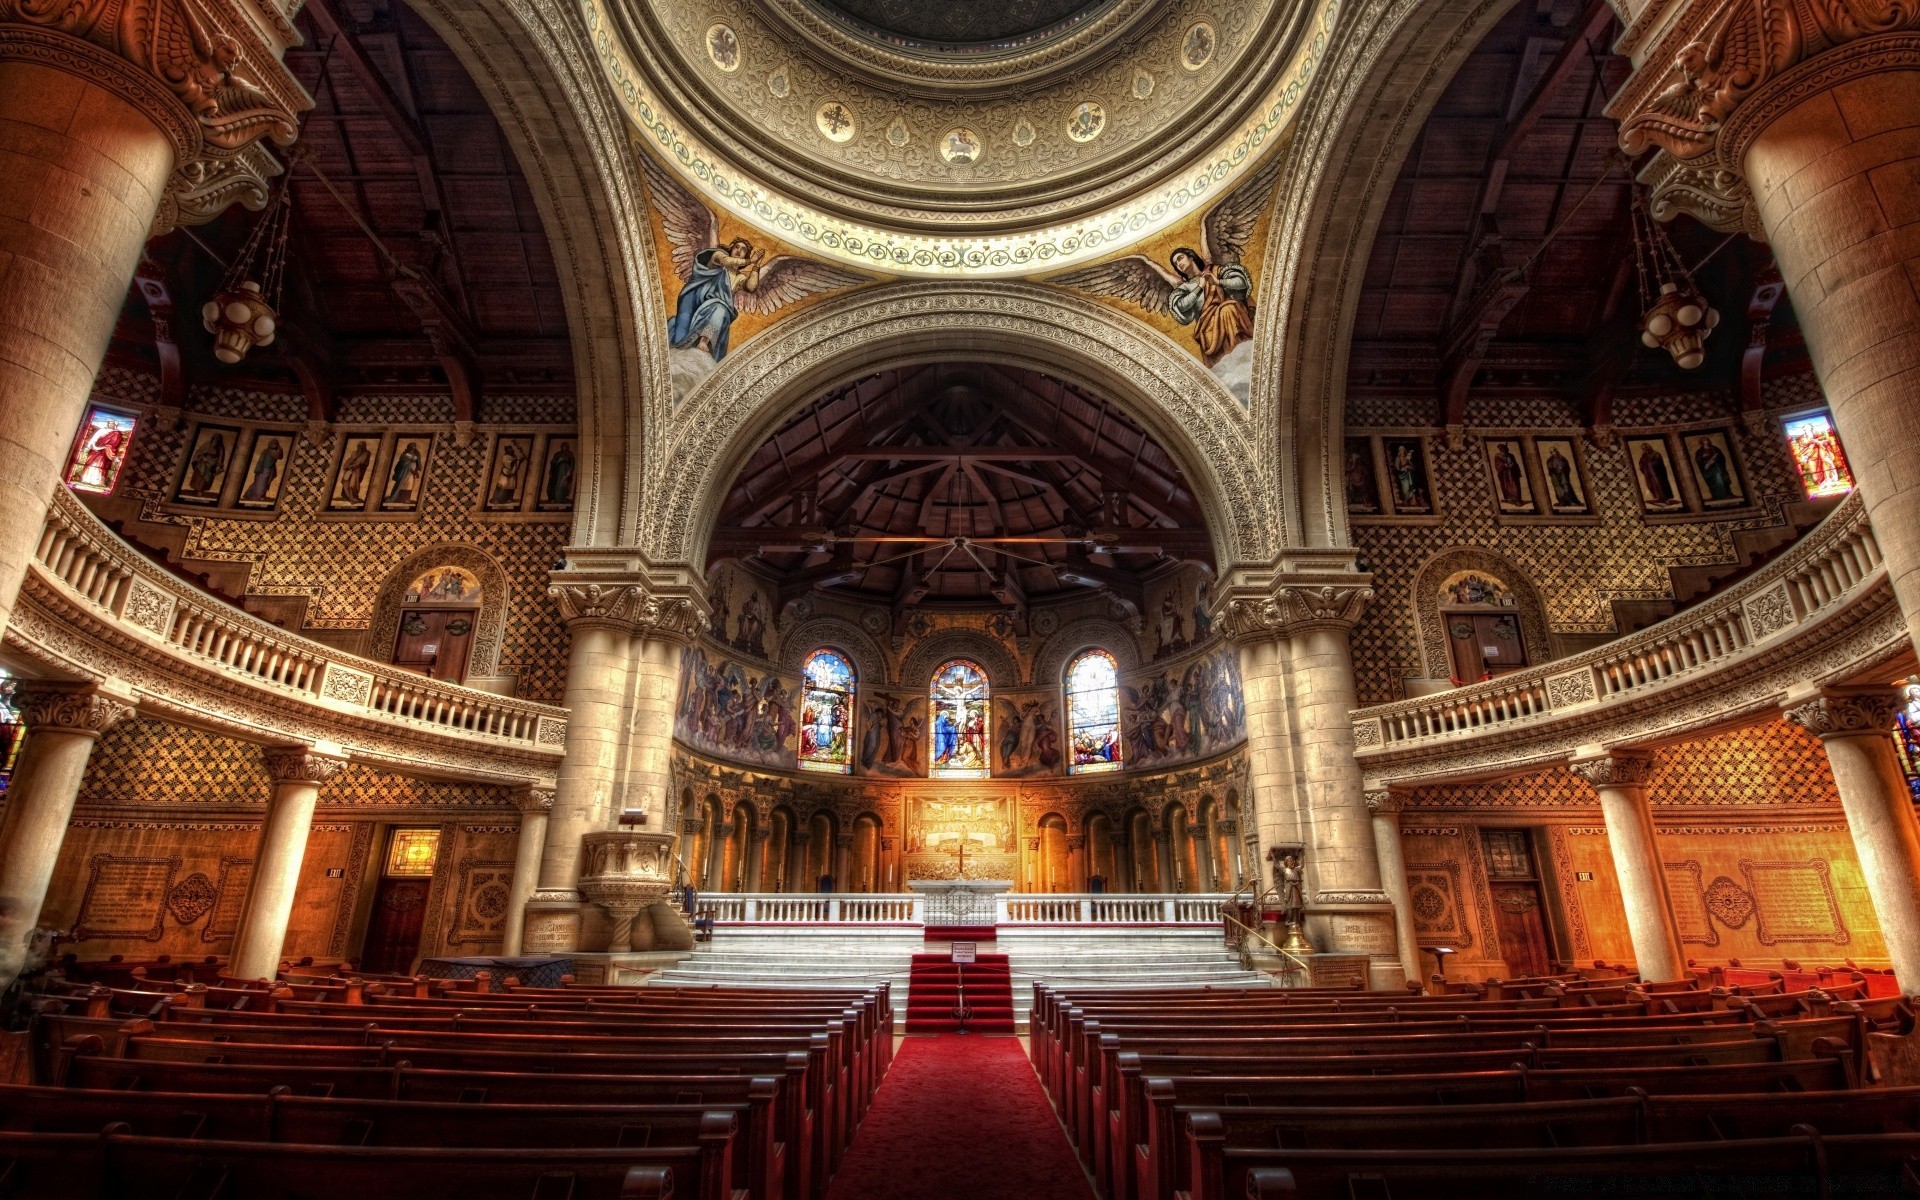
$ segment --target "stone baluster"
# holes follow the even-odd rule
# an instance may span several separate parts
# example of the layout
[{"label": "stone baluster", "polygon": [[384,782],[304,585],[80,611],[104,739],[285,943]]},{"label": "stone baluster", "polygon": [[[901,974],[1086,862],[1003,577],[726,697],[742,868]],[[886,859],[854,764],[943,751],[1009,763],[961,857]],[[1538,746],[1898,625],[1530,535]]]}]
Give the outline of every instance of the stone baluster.
[{"label": "stone baluster", "polygon": [[[515,788],[511,797],[520,813],[520,826],[501,952],[504,956],[516,956],[528,949],[524,943],[525,910],[536,889],[555,792],[553,787],[535,784]],[[536,946],[532,950],[543,951],[548,948]]]},{"label": "stone baluster", "polygon": [[345,765],[342,758],[304,746],[269,748],[262,753],[272,786],[247,896],[233,943],[229,974],[242,980],[273,979],[277,975],[321,786]]},{"label": "stone baluster", "polygon": [[1818,737],[1824,746],[1890,961],[1904,993],[1920,989],[1920,826],[1891,739],[1898,699],[1887,689],[1833,691],[1791,699],[1785,718]]},{"label": "stone baluster", "polygon": [[1593,787],[1600,803],[1639,973],[1644,981],[1669,981],[1684,978],[1688,969],[1675,922],[1664,865],[1658,851],[1647,786],[1653,762],[1644,755],[1604,751],[1569,762],[1570,772]]}]

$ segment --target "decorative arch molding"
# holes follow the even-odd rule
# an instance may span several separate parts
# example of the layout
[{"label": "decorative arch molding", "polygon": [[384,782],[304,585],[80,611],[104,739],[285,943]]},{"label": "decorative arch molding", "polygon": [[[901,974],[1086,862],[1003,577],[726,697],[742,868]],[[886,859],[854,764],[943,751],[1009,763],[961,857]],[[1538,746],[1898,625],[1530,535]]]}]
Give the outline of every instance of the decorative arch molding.
[{"label": "decorative arch molding", "polygon": [[471,572],[481,583],[481,599],[469,660],[468,676],[498,676],[506,615],[511,591],[505,571],[491,555],[465,544],[441,543],[413,553],[389,571],[376,594],[369,634],[368,656],[382,662],[389,658],[398,631],[400,614],[405,606],[404,593],[410,583],[428,570],[452,566]]},{"label": "decorative arch molding", "polygon": [[1253,433],[1262,460],[1280,464],[1286,545],[1307,548],[1346,547],[1350,542],[1340,471],[1344,408],[1355,314],[1375,236],[1398,173],[1427,116],[1467,56],[1515,0],[1363,0],[1347,9],[1317,74],[1313,95],[1296,121],[1282,176],[1290,182],[1283,188],[1260,278],[1250,410],[1262,423]]},{"label": "decorative arch molding", "polygon": [[630,127],[600,69],[578,7],[563,0],[416,0],[411,4],[460,59],[504,131],[543,221],[563,295],[574,362],[582,460],[571,541],[578,546],[632,545],[641,508],[643,473],[628,469],[665,419],[670,389],[663,343],[666,315],[654,265],[650,229],[639,190]]},{"label": "decorative arch molding", "polygon": [[1017,660],[1000,642],[980,632],[965,630],[950,630],[933,634],[920,641],[903,662],[897,684],[901,689],[916,689],[923,698],[936,668],[952,659],[965,658],[976,662],[986,671],[990,688],[997,689],[1017,687],[1024,683]]},{"label": "decorative arch molding", "polygon": [[1137,669],[1141,664],[1137,635],[1117,622],[1090,616],[1070,623],[1049,638],[1035,657],[1034,684],[1063,684],[1066,665],[1083,650],[1094,648],[1102,649],[1113,655],[1122,674]]},{"label": "decorative arch molding", "polygon": [[1114,400],[1151,433],[1181,466],[1205,514],[1219,563],[1272,561],[1282,544],[1278,479],[1255,454],[1245,409],[1198,361],[1164,336],[1114,310],[1058,289],[1027,284],[955,281],[885,285],[834,296],[783,321],[728,355],[710,377],[683,400],[667,434],[649,445],[646,476],[664,481],[662,492],[650,498],[638,548],[654,562],[701,562],[729,484],[748,457],[788,415],[835,384],[894,367],[957,359],[991,362],[1045,372]]},{"label": "decorative arch molding", "polygon": [[801,622],[782,634],[783,642],[778,668],[783,675],[798,676],[807,657],[817,649],[830,648],[840,650],[850,658],[858,674],[857,686],[883,685],[888,682],[885,656],[870,636],[852,622],[837,617],[821,616]]},{"label": "decorative arch molding", "polygon": [[1413,587],[1413,601],[1424,666],[1430,679],[1448,679],[1452,674],[1440,597],[1441,587],[1456,574],[1470,571],[1488,575],[1504,586],[1513,596],[1529,665],[1539,665],[1551,660],[1551,641],[1543,603],[1530,577],[1509,558],[1478,547],[1455,547],[1435,553],[1417,571]]}]

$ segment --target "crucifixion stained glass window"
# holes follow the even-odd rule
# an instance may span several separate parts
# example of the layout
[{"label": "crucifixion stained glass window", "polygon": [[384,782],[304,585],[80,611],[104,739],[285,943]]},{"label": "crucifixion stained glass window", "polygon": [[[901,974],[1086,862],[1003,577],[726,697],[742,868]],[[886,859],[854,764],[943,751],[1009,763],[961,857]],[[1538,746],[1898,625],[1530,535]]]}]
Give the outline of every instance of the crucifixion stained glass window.
[{"label": "crucifixion stained glass window", "polygon": [[990,774],[989,747],[989,689],[987,675],[979,665],[967,660],[953,660],[940,667],[934,674],[930,690],[932,729],[930,776],[938,778],[986,778]]},{"label": "crucifixion stained glass window", "polygon": [[822,649],[810,654],[803,666],[804,691],[800,735],[799,762],[804,769],[841,773],[851,772],[851,734],[855,673],[849,661],[837,651]]},{"label": "crucifixion stained glass window", "polygon": [[1090,649],[1075,657],[1066,675],[1066,697],[1071,753],[1070,773],[1087,773],[1117,770],[1123,765],[1119,727],[1117,665],[1113,657],[1105,650]]}]

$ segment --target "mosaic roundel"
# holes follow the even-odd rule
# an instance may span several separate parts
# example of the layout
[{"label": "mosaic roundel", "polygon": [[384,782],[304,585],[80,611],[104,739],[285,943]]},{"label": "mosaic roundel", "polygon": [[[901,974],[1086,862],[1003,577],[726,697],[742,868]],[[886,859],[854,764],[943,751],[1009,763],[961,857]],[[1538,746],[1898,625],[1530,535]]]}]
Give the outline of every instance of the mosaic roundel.
[{"label": "mosaic roundel", "polygon": [[1182,67],[1189,72],[1198,71],[1211,61],[1217,49],[1217,35],[1212,25],[1204,21],[1191,25],[1182,41],[1180,59]]},{"label": "mosaic roundel", "polygon": [[169,911],[180,924],[189,925],[205,915],[214,905],[217,893],[213,884],[204,873],[195,872],[185,877],[169,891],[166,902]]},{"label": "mosaic roundel", "polygon": [[507,910],[509,899],[508,888],[503,884],[495,882],[487,884],[477,889],[472,902],[475,913],[483,919],[490,921],[500,918]]},{"label": "mosaic roundel", "polygon": [[1414,889],[1411,900],[1413,909],[1416,915],[1427,922],[1435,922],[1446,913],[1447,906],[1446,900],[1437,889],[1427,886],[1422,886]]},{"label": "mosaic roundel", "polygon": [[739,40],[734,30],[726,24],[716,23],[708,27],[705,36],[705,44],[709,60],[722,71],[731,74],[741,66],[741,49]]},{"label": "mosaic roundel", "polygon": [[973,130],[963,127],[957,127],[948,131],[941,140],[940,151],[942,158],[950,164],[963,166],[972,164],[978,160],[983,150],[983,145],[978,135]]},{"label": "mosaic roundel", "polygon": [[1104,106],[1087,100],[1076,106],[1068,120],[1066,129],[1070,139],[1079,143],[1091,142],[1098,137],[1105,127],[1107,118]]},{"label": "mosaic roundel", "polygon": [[852,110],[839,100],[827,100],[820,105],[816,112],[815,123],[820,133],[833,143],[844,143],[850,141],[856,132],[857,126]]},{"label": "mosaic roundel", "polygon": [[1754,897],[1729,877],[1723,875],[1714,879],[1705,890],[1704,899],[1708,912],[1726,926],[1735,929],[1741,928],[1752,916],[1756,907]]}]

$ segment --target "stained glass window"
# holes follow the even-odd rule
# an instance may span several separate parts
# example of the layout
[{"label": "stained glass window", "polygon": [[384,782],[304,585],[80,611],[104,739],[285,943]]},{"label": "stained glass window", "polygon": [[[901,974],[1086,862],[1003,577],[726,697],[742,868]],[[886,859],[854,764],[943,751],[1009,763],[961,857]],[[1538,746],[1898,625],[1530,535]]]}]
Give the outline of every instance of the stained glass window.
[{"label": "stained glass window", "polygon": [[932,726],[930,775],[939,778],[986,778],[989,774],[989,685],[984,669],[969,660],[953,660],[940,667],[934,674],[930,691]]},{"label": "stained glass window", "polygon": [[441,831],[436,828],[405,828],[392,831],[385,874],[390,877],[429,877],[433,874],[437,860]]},{"label": "stained glass window", "polygon": [[1072,756],[1069,770],[1074,774],[1117,770],[1123,765],[1119,726],[1117,665],[1113,657],[1104,650],[1086,650],[1072,661],[1066,676],[1066,703]]},{"label": "stained glass window", "polygon": [[1822,412],[1788,419],[1784,426],[1789,448],[1800,474],[1804,490],[1809,499],[1846,495],[1854,489],[1854,482],[1835,428],[1829,415]]},{"label": "stained glass window", "polygon": [[1902,703],[1896,714],[1895,742],[1896,752],[1912,798],[1916,806],[1920,806],[1920,677],[1910,677],[1904,685]]},{"label": "stained glass window", "polygon": [[803,667],[804,690],[800,735],[799,762],[804,769],[842,773],[851,772],[852,719],[855,674],[849,661],[837,651],[822,649],[810,654]]},{"label": "stained glass window", "polygon": [[105,494],[112,493],[131,445],[136,422],[132,415],[96,406],[90,406],[74,445],[65,474],[66,484],[76,490]]}]

